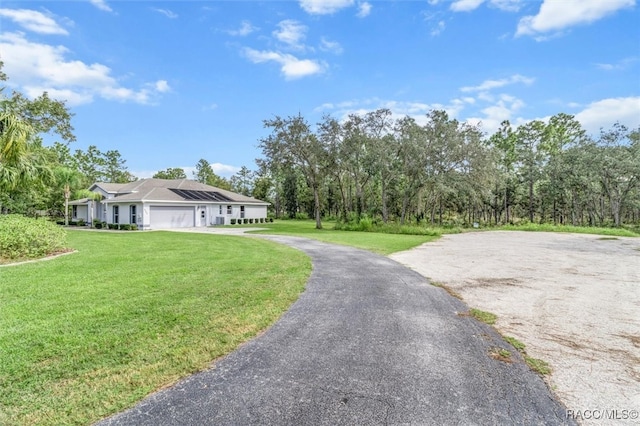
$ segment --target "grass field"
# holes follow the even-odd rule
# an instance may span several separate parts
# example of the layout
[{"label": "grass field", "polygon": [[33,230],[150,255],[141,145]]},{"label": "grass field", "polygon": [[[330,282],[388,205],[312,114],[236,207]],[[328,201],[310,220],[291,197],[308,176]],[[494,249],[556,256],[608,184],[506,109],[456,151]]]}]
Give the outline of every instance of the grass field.
[{"label": "grass field", "polygon": [[36,425],[88,424],[130,406],[147,394],[184,376],[207,367],[212,360],[230,351],[268,326],[280,316],[299,295],[311,271],[310,259],[299,251],[265,241],[246,238],[163,232],[141,232],[121,233],[70,231],[69,244],[79,252],[48,261],[0,268],[0,425]]},{"label": "grass field", "polygon": [[438,239],[440,235],[411,235],[347,231],[337,231],[333,229],[334,224],[330,222],[323,222],[323,229],[319,230],[315,229],[315,222],[310,220],[285,220],[267,224],[254,225],[253,227],[266,228],[266,231],[255,231],[251,233],[300,236],[330,243],[347,245],[386,255],[399,251],[407,250],[424,243]]}]

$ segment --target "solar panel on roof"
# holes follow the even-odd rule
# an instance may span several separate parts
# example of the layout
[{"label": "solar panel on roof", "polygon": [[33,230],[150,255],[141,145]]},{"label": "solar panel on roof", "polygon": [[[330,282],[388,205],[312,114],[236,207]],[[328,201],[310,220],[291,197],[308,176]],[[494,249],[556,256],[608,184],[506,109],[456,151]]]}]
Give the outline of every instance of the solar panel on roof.
[{"label": "solar panel on roof", "polygon": [[232,199],[216,191],[187,190],[171,188],[168,188],[173,192],[182,197],[188,200],[205,201],[222,201],[226,202],[233,201]]}]

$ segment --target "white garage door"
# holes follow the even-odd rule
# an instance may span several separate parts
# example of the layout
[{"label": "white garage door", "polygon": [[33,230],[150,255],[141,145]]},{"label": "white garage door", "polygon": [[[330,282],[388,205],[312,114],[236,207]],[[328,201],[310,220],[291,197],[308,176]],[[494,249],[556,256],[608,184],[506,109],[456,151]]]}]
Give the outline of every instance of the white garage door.
[{"label": "white garage door", "polygon": [[194,227],[194,207],[170,206],[150,206],[150,229],[166,229],[175,228]]}]

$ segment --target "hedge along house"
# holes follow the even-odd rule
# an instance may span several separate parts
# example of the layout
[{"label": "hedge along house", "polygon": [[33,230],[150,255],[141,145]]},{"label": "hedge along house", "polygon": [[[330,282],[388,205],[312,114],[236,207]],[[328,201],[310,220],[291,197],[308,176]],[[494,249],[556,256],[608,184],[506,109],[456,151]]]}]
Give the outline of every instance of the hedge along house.
[{"label": "hedge along house", "polygon": [[101,200],[81,199],[69,203],[72,208],[72,221],[82,219],[89,223],[96,219],[109,224],[135,224],[140,229],[167,229],[231,224],[231,220],[253,219],[253,221],[267,218],[267,207],[269,203],[229,191],[186,179],[173,180],[155,179],[142,179],[128,184],[96,183],[88,189],[101,195]]}]

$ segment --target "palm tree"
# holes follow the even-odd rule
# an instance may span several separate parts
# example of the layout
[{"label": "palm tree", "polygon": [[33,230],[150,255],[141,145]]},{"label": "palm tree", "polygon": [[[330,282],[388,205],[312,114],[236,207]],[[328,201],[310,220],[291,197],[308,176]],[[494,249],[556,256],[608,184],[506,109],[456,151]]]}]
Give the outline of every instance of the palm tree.
[{"label": "palm tree", "polygon": [[9,191],[13,190],[21,184],[25,178],[32,177],[35,171],[29,165],[29,143],[34,133],[33,128],[27,123],[21,120],[13,114],[7,111],[0,111],[0,190]]},{"label": "palm tree", "polygon": [[88,214],[88,224],[93,227],[94,223],[93,224],[94,219],[99,219],[98,213],[95,209],[97,202],[102,200],[103,196],[99,193],[91,191],[87,189],[81,189],[74,192],[74,197],[77,199],[87,198],[90,202],[89,201]]},{"label": "palm tree", "polygon": [[76,187],[82,183],[82,175],[78,171],[65,167],[59,167],[54,171],[56,183],[62,187],[65,201],[64,218],[65,216],[65,226],[68,226],[68,210],[69,200],[71,193],[71,188]]}]

